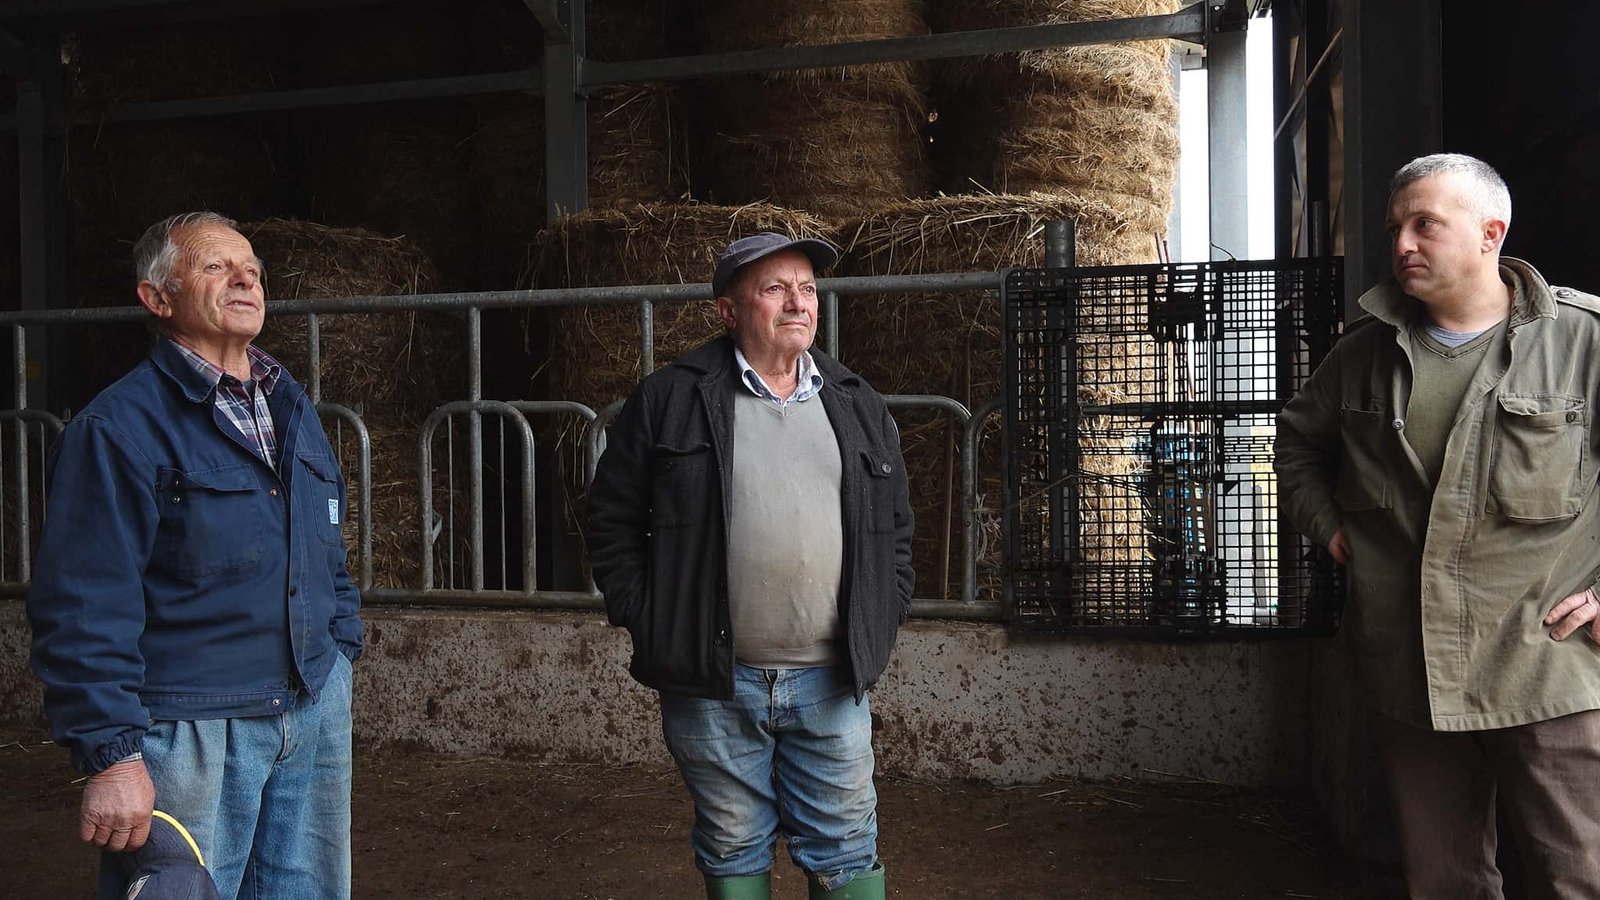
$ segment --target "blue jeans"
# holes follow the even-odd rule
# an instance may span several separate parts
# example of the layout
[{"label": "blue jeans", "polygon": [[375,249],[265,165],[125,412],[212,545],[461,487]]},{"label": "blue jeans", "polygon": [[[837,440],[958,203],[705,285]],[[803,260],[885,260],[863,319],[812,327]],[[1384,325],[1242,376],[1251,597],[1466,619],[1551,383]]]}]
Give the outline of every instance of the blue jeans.
[{"label": "blue jeans", "polygon": [[[350,897],[351,665],[341,654],[316,704],[302,692],[294,709],[276,716],[188,721],[159,720],[152,724],[143,741],[144,760],[156,789],[156,807],[173,815],[191,831],[223,900],[327,900]],[[101,898],[121,895],[105,893],[108,879],[102,878]]]},{"label": "blue jeans", "polygon": [[828,890],[840,887],[875,865],[877,828],[870,712],[866,698],[857,704],[848,672],[836,668],[760,669],[736,665],[733,700],[722,701],[662,693],[661,706],[665,739],[695,804],[695,820],[692,838],[698,868],[709,877],[753,875],[770,870],[777,837],[782,832],[794,863]]}]

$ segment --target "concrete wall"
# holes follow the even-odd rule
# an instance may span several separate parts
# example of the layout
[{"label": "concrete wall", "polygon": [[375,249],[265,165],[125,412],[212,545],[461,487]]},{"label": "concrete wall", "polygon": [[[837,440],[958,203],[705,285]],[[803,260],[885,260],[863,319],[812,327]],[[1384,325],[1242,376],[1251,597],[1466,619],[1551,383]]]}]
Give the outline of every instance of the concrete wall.
[{"label": "concrete wall", "polygon": [[[1308,780],[1308,698],[1309,641],[1158,643],[1119,640],[1017,638],[996,625],[916,621],[903,630],[892,665],[873,697],[881,772],[922,779],[974,778],[1004,783],[1037,781],[1052,776],[1156,778],[1173,775],[1247,785],[1300,785]],[[595,615],[581,613],[372,609],[366,613],[370,650],[357,671],[357,738],[370,745],[461,753],[509,754],[545,760],[665,764],[654,695],[627,677],[628,637]],[[0,604],[0,693],[8,720],[37,718],[37,691],[25,669],[26,631],[19,603]]]}]

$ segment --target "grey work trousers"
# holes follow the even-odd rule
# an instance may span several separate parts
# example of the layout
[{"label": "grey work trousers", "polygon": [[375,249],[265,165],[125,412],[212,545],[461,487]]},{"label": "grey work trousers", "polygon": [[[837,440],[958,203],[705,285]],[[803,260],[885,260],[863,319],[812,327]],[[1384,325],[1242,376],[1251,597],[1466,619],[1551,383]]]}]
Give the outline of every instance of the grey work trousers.
[{"label": "grey work trousers", "polygon": [[1501,900],[1502,878],[1496,864],[1496,802],[1503,803],[1523,858],[1528,896],[1537,900],[1571,900],[1600,898],[1600,713],[1600,709],[1505,729],[1465,732],[1434,732],[1375,715],[1374,726],[1389,783],[1409,893],[1417,900]]}]

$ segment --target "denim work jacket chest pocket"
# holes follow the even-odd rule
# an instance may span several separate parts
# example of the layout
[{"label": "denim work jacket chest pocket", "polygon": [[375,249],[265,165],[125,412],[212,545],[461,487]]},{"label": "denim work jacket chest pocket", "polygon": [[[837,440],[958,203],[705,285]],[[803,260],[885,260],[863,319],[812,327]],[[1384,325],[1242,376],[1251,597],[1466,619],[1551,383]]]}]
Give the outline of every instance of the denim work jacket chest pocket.
[{"label": "denim work jacket chest pocket", "polygon": [[159,524],[151,565],[169,567],[174,575],[190,579],[257,567],[263,554],[263,518],[260,503],[264,488],[256,467],[250,463],[184,471],[163,466],[157,469],[156,499],[159,506]]},{"label": "denim work jacket chest pocket", "polygon": [[1505,393],[1499,394],[1494,411],[1494,429],[1490,450],[1486,512],[1516,521],[1536,522],[1573,517],[1579,513],[1593,477],[1589,451],[1589,414],[1583,398],[1559,393]]}]

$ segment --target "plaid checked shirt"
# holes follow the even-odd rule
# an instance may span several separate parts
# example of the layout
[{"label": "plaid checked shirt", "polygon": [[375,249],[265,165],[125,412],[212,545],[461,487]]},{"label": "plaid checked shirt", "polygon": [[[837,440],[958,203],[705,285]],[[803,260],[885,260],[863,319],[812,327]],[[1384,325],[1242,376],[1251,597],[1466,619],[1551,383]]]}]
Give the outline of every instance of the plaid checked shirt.
[{"label": "plaid checked shirt", "polygon": [[215,384],[215,407],[222,412],[263,460],[276,471],[277,445],[274,427],[267,401],[283,372],[282,366],[272,356],[252,345],[247,348],[251,369],[250,382],[242,382],[175,340],[174,345],[199,373]]}]

